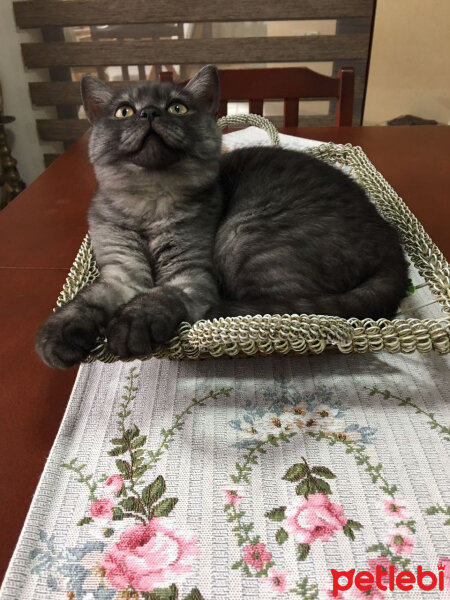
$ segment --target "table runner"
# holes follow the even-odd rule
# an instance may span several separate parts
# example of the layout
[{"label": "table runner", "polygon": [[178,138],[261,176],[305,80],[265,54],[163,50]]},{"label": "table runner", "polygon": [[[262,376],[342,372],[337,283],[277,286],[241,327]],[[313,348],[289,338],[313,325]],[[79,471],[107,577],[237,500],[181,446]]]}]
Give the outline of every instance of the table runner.
[{"label": "table runner", "polygon": [[[333,598],[442,598],[450,596],[450,510],[448,357],[434,355],[326,355],[306,357],[281,356],[190,362],[159,361],[82,365],[64,417],[0,593],[1,600],[81,600],[170,599],[189,600],[296,598],[311,600]],[[420,287],[401,306],[401,315],[437,318],[443,316],[426,287]],[[225,136],[225,147],[269,143],[264,132],[252,128]],[[281,136],[283,146],[300,148],[317,142]],[[410,267],[414,285],[423,285],[415,269]]]},{"label": "table runner", "polygon": [[[107,365],[99,363],[81,367],[65,416],[47,464],[2,589],[1,600],[36,599],[117,600],[127,598],[253,599],[260,598],[333,598],[333,579],[330,569],[376,572],[377,567],[417,573],[418,566],[439,575],[438,565],[444,566],[445,583],[450,584],[450,511],[448,358],[431,355],[391,356],[386,354],[354,356],[326,355],[310,357],[279,357],[191,362],[150,361]],[[368,595],[353,585],[338,598],[441,598],[446,592],[420,590],[383,592],[374,587]]]}]

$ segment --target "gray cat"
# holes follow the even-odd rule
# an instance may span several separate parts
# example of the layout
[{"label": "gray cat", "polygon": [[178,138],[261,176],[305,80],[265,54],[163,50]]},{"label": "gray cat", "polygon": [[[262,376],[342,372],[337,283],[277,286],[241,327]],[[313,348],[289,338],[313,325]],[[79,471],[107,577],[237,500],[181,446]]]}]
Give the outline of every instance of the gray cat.
[{"label": "gray cat", "polygon": [[93,127],[90,140],[90,155],[99,185],[89,210],[89,228],[100,278],[48,318],[37,336],[36,349],[46,364],[55,367],[68,367],[84,360],[100,336],[106,337],[110,350],[122,358],[144,356],[171,338],[181,322],[213,317],[273,313],[309,313],[376,318],[393,316],[407,289],[407,266],[395,229],[383,220],[360,187],[345,174],[303,153],[275,148],[245,148],[221,155],[221,134],[214,120],[220,97],[218,72],[214,66],[205,66],[184,88],[170,83],[150,82],[116,93],[98,79],[88,76],[81,81],[84,107]]}]

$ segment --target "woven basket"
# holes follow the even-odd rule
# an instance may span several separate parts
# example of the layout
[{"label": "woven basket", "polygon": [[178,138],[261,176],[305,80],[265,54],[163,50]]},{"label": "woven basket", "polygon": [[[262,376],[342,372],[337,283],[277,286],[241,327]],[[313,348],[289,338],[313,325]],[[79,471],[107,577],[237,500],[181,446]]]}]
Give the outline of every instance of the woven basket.
[{"label": "woven basket", "polygon": [[[440,250],[436,247],[419,222],[391,187],[370,162],[360,147],[328,143],[303,150],[328,163],[350,169],[353,176],[368,193],[382,215],[398,229],[404,248],[442,310],[442,319],[384,319],[374,320],[315,315],[272,315],[233,317],[199,321],[193,324],[182,323],[176,336],[166,346],[158,348],[152,356],[157,358],[188,359],[280,353],[319,354],[331,348],[344,354],[386,351],[390,353],[435,352],[442,354],[450,352],[450,268]],[[88,234],[83,242],[56,304],[60,307],[75,297],[78,292],[99,276]],[[280,144],[278,132],[271,122],[256,115],[235,115],[221,118],[218,123],[221,128],[255,125],[265,130],[275,146]],[[86,362],[97,360],[112,362],[119,359],[111,353],[103,340],[99,340]]]}]

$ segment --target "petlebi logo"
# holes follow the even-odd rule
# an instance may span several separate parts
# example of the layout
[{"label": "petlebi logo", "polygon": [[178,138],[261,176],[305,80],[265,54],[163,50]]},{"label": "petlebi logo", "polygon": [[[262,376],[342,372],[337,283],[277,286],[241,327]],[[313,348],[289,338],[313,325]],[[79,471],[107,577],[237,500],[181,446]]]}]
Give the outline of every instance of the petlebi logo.
[{"label": "petlebi logo", "polygon": [[409,591],[417,587],[424,591],[432,591],[436,589],[443,592],[445,588],[445,564],[440,563],[437,567],[438,573],[428,570],[424,570],[420,564],[415,572],[405,570],[398,572],[395,566],[391,565],[386,568],[378,563],[374,572],[366,570],[357,572],[353,569],[346,571],[331,569],[331,573],[333,580],[333,589],[332,593],[333,597],[338,597],[339,593],[346,591],[355,587],[362,592],[370,593],[373,589],[377,589],[381,591],[393,590]]}]

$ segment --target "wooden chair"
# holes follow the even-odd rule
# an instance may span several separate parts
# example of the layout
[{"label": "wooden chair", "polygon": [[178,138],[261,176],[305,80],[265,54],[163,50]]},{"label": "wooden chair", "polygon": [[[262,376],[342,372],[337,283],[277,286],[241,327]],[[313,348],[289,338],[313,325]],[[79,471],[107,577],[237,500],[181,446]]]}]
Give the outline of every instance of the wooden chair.
[{"label": "wooden chair", "polygon": [[284,100],[284,127],[298,127],[298,112],[300,99],[324,99],[337,98],[335,126],[352,126],[354,86],[354,69],[350,67],[344,67],[339,70],[337,78],[325,76],[305,67],[292,68],[281,68],[226,70],[220,70],[221,92],[221,100],[219,112],[219,116],[225,116],[227,112],[227,105],[228,101],[249,100],[249,113],[262,115],[264,100]]},{"label": "wooden chair", "polygon": [[[296,68],[236,69],[219,70],[221,86],[221,100],[219,110],[219,116],[225,116],[227,112],[227,104],[231,101],[249,101],[249,113],[263,115],[264,100],[284,100],[284,127],[298,127],[298,111],[300,99],[327,99],[336,98],[337,102],[335,123],[336,127],[352,125],[354,86],[354,67],[342,67],[339,71],[337,77],[324,76],[306,67]],[[173,75],[171,71],[159,73],[159,78],[163,81],[173,81]]]}]

